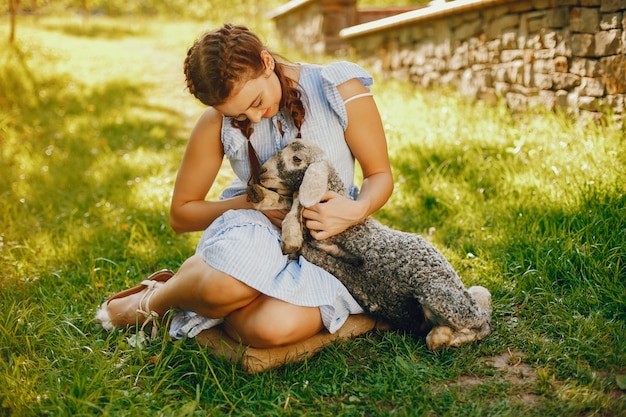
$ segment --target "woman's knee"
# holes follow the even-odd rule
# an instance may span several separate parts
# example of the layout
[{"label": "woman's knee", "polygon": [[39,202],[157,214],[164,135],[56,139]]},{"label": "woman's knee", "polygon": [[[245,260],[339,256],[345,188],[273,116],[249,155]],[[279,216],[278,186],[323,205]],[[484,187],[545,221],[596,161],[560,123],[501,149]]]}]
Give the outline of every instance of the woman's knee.
[{"label": "woman's knee", "polygon": [[318,333],[324,327],[318,307],[301,307],[293,305],[265,296],[260,296],[258,301],[245,308],[237,311],[227,317],[228,331],[232,337],[239,339],[242,343],[261,348],[281,346],[301,341]]},{"label": "woman's knee", "polygon": [[221,317],[250,303],[259,295],[259,292],[229,275],[214,268],[209,265],[198,255],[194,255],[183,263],[177,274],[182,278],[195,282],[195,285],[189,286],[192,288],[199,303],[204,303],[206,308],[210,308],[214,310],[223,310]]}]

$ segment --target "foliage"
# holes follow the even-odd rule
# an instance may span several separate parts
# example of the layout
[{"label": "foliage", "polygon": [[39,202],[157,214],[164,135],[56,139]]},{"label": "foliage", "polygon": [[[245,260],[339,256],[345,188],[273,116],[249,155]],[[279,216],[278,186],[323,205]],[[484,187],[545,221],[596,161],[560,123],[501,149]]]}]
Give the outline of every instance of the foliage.
[{"label": "foliage", "polygon": [[[30,14],[34,13],[46,16],[73,13],[83,13],[83,4],[85,5],[89,14],[113,16],[168,16],[172,18],[181,17],[199,20],[227,21],[233,16],[261,17],[272,9],[284,3],[283,1],[275,0],[261,2],[250,0],[210,0],[206,1],[198,0],[169,0],[165,2],[157,0],[126,1],[122,0],[89,0],[83,1],[69,0],[39,1],[30,2],[21,2],[20,7],[23,13]],[[0,13],[6,12],[7,5],[2,4],[0,8]]]},{"label": "foliage", "polygon": [[[488,286],[494,295],[494,334],[480,343],[430,353],[422,340],[397,332],[374,333],[327,347],[311,360],[251,376],[200,347],[192,340],[152,342],[143,348],[133,347],[126,331],[107,334],[93,322],[95,309],[107,295],[132,285],[152,270],[164,267],[175,269],[193,250],[199,235],[174,235],[167,223],[167,208],[177,169],[191,126],[204,109],[185,92],[181,65],[188,46],[205,28],[217,25],[222,18],[208,22],[68,17],[21,21],[17,45],[0,51],[0,215],[3,220],[0,238],[0,415],[250,415],[381,416],[394,415],[499,416],[624,415],[624,381],[626,357],[626,194],[624,129],[614,124],[584,125],[560,115],[536,111],[512,116],[504,107],[467,103],[451,92],[417,90],[391,81],[375,83],[374,92],[385,124],[396,183],[395,195],[376,216],[389,225],[425,235],[447,255],[467,283]],[[281,50],[267,22],[238,16],[261,33],[273,49]],[[231,179],[226,166],[218,189]]]}]

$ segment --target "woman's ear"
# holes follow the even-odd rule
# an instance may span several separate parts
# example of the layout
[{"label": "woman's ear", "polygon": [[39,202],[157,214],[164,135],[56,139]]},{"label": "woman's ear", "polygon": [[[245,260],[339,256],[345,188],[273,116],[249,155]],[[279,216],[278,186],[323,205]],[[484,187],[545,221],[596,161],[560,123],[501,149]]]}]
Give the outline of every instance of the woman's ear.
[{"label": "woman's ear", "polygon": [[273,71],[274,71],[275,63],[274,57],[267,50],[263,50],[262,52],[261,50],[261,59],[264,65],[266,70],[265,73],[270,76]]},{"label": "woman's ear", "polygon": [[328,190],[329,165],[324,161],[311,163],[305,173],[299,189],[299,198],[301,205],[307,208],[319,203],[324,195]]}]

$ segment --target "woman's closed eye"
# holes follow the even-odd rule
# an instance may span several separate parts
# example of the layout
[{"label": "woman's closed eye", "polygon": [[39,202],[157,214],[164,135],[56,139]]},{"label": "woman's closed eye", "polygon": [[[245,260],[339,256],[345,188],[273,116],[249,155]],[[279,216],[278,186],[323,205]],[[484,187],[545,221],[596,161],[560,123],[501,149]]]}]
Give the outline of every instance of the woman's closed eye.
[{"label": "woman's closed eye", "polygon": [[[251,105],[249,109],[259,109],[263,107],[263,100],[259,98],[259,100]],[[248,118],[245,114],[241,113],[241,114],[234,116],[230,116],[233,118],[238,121],[243,121],[247,119]]]}]

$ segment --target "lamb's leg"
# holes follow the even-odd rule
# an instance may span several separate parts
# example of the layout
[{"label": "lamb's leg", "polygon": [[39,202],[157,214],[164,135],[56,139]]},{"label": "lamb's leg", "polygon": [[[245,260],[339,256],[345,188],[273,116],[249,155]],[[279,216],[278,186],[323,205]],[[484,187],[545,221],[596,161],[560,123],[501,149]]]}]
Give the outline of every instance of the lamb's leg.
[{"label": "lamb's leg", "polygon": [[[436,350],[445,345],[455,347],[486,337],[491,332],[491,327],[489,323],[485,322],[480,328],[474,329],[466,329],[454,330],[450,327],[445,325],[435,326],[429,333],[426,338],[426,343],[429,350]],[[479,286],[469,287],[468,291],[474,298],[481,309],[489,316],[491,312],[491,305],[490,307],[491,296],[489,292],[486,288]],[[425,308],[425,316],[432,316],[432,312]]]},{"label": "lamb's leg", "polygon": [[302,206],[300,205],[297,193],[294,195],[291,209],[282,221],[281,242],[281,249],[284,254],[289,254],[296,253],[302,246],[304,240],[303,233],[303,227],[301,218]]}]

